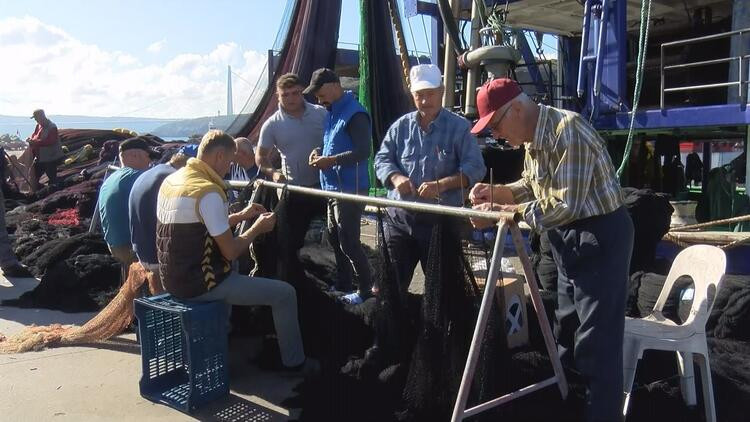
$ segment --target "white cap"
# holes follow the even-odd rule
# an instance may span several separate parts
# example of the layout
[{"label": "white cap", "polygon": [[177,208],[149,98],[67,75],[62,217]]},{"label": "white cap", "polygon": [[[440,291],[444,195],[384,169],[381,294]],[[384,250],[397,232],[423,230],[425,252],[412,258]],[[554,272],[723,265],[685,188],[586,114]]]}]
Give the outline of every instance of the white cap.
[{"label": "white cap", "polygon": [[442,84],[442,76],[440,70],[436,65],[430,64],[420,64],[412,67],[410,71],[411,93],[425,89],[430,89],[439,88]]}]

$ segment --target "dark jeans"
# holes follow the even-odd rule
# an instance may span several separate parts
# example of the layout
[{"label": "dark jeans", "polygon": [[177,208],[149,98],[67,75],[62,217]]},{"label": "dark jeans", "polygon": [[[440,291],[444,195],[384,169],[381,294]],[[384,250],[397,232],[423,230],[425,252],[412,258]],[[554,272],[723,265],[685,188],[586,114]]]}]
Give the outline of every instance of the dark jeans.
[{"label": "dark jeans", "polygon": [[387,208],[384,218],[384,229],[385,243],[390,256],[391,263],[396,269],[396,275],[399,291],[404,299],[409,288],[417,262],[421,264],[423,272],[427,272],[425,267],[428,258],[430,243],[435,217],[422,214],[417,214],[398,208]]},{"label": "dark jeans", "polygon": [[311,221],[318,216],[323,216],[326,211],[326,199],[293,192],[289,192],[288,207],[289,211],[290,238],[290,245],[293,251],[297,251],[304,246],[305,237],[309,229]]},{"label": "dark jeans", "polygon": [[37,181],[41,178],[42,174],[46,174],[49,180],[49,185],[54,185],[57,181],[57,173],[58,161],[55,161],[42,163],[38,161],[34,161],[33,167],[34,169],[35,180]]},{"label": "dark jeans", "polygon": [[347,292],[353,290],[353,270],[357,275],[360,295],[366,298],[371,295],[372,279],[368,260],[360,240],[360,221],[364,209],[364,205],[334,199],[330,199],[328,203],[328,234],[335,253],[338,274],[335,288],[340,291]]},{"label": "dark jeans", "polygon": [[625,206],[609,214],[585,219],[548,231],[549,239],[553,255],[558,267],[558,305],[555,328],[560,356],[564,363],[572,363],[587,381],[586,421],[622,421],[623,377],[623,344],[625,309],[630,260],[633,244],[633,224]]}]

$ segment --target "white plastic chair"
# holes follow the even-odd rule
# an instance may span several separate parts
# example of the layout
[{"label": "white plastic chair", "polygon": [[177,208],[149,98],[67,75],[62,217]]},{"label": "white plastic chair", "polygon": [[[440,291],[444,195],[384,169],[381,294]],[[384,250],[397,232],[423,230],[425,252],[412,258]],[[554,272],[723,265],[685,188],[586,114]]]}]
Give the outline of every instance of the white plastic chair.
[{"label": "white plastic chair", "polygon": [[[705,326],[726,268],[726,257],[723,251],[717,247],[705,245],[695,245],[685,249],[678,254],[674,261],[658,299],[651,314],[641,319],[626,318],[624,341],[624,384],[625,400],[622,414],[626,416],[637,364],[646,349],[675,351],[677,356],[682,396],[688,406],[697,405],[693,363],[693,352],[699,356],[698,365],[701,375],[703,396],[706,421],[711,422],[716,421],[711,375],[705,330]],[[694,284],[694,297],[689,316],[681,325],[663,317],[662,310],[675,280],[686,275],[692,277]]]}]

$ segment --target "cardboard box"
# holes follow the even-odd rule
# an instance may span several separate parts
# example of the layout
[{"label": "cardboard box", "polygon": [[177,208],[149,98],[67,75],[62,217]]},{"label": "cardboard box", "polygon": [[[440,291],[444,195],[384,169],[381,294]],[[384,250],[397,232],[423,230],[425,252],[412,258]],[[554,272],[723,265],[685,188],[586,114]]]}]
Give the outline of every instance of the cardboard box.
[{"label": "cardboard box", "polygon": [[511,349],[527,345],[529,341],[528,320],[524,283],[521,277],[505,276],[503,279],[498,281],[498,289],[504,294],[505,310],[505,330],[509,349]]}]

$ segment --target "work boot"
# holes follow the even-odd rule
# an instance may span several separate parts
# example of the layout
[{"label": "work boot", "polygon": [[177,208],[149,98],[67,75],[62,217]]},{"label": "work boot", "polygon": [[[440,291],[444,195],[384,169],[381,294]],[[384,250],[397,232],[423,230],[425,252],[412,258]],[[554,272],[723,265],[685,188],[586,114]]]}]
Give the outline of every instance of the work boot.
[{"label": "work boot", "polygon": [[317,376],[321,373],[321,366],[319,361],[308,357],[304,362],[296,366],[292,367],[284,367],[281,374],[298,377],[311,378]]},{"label": "work boot", "polygon": [[2,271],[5,277],[16,278],[34,278],[34,276],[29,270],[26,266],[20,263],[15,264],[7,267],[2,268]]}]

